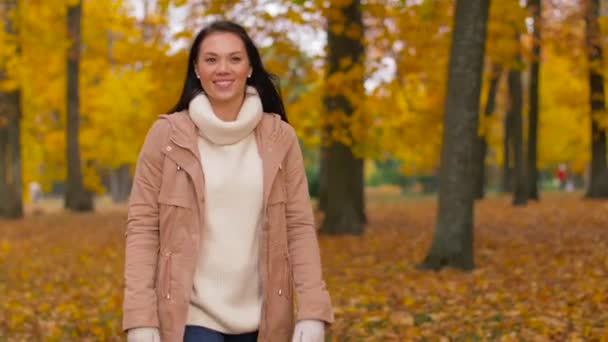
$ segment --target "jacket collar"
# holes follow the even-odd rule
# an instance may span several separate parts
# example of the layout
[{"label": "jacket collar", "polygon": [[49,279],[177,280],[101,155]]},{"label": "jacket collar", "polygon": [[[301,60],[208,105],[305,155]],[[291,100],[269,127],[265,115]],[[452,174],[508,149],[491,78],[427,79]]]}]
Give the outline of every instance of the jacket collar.
[{"label": "jacket collar", "polygon": [[[261,147],[264,147],[264,152],[273,152],[273,154],[279,154],[287,152],[288,144],[284,144],[284,139],[289,139],[283,126],[279,115],[273,114],[265,113],[255,129],[256,141],[257,141],[260,154],[264,154]],[[159,117],[169,120],[172,128],[169,139],[179,146],[192,150],[196,156],[200,158],[197,146],[197,129],[195,124],[190,117],[187,111],[182,111],[170,115],[166,114]]]},{"label": "jacket collar", "polygon": [[[284,126],[279,116],[275,114],[264,113],[255,130],[256,141],[259,153],[262,160],[263,169],[264,209],[266,206],[272,184],[281,164],[291,145],[290,136]],[[198,136],[196,126],[187,111],[182,111],[168,115],[160,115],[161,118],[169,120],[172,128],[169,136],[169,140],[179,147],[189,151],[191,153],[184,153],[172,154],[178,164],[186,167],[185,169],[190,173],[193,178],[195,173],[200,173],[202,176],[202,167],[200,167],[201,158],[197,142]],[[201,170],[195,172],[192,157],[197,161]],[[204,174],[201,181],[201,186],[204,186]]]}]

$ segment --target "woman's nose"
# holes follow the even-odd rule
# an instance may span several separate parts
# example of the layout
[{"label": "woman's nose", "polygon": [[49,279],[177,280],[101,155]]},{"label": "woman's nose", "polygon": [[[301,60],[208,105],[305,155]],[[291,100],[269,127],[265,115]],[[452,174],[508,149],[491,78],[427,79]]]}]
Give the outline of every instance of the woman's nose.
[{"label": "woman's nose", "polygon": [[229,71],[229,68],[228,63],[225,59],[221,59],[218,64],[218,68],[217,71],[220,72],[225,72]]}]

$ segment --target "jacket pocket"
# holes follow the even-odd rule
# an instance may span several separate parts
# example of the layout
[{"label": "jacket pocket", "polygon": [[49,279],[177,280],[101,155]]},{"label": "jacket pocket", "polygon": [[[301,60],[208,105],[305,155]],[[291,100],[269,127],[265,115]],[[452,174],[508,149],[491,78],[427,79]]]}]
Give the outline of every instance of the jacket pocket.
[{"label": "jacket pocket", "polygon": [[286,218],[286,213],[287,195],[285,185],[284,172],[280,169],[274,181],[270,191],[266,212],[269,223],[269,245],[273,248],[278,248],[282,249],[287,247]]},{"label": "jacket pocket", "polygon": [[193,197],[191,193],[194,190],[193,185],[188,174],[184,169],[169,158],[165,158],[165,162],[163,166],[162,175],[162,181],[159,193],[158,200],[159,204],[189,208],[193,207],[192,201]]},{"label": "jacket pocket", "polygon": [[174,250],[182,244],[191,226],[194,216],[194,200],[193,189],[189,180],[189,176],[181,167],[177,166],[167,157],[163,169],[163,181],[157,199],[159,209],[160,239],[161,248]]}]

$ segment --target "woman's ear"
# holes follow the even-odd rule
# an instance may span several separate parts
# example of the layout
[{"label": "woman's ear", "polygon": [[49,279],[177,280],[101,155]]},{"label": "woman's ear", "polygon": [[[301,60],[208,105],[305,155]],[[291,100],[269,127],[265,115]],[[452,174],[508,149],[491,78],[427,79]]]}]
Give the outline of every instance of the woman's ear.
[{"label": "woman's ear", "polygon": [[193,69],[195,74],[198,79],[200,79],[200,76],[197,70],[197,68],[196,63],[193,63]]}]

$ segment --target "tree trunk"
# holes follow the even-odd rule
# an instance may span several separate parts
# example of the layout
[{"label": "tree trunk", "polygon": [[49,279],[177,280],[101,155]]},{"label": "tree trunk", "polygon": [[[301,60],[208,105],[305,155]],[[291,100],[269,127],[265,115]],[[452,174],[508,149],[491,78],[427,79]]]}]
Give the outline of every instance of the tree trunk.
[{"label": "tree trunk", "polygon": [[539,115],[539,80],[541,47],[541,0],[528,0],[528,6],[533,18],[533,33],[532,62],[530,72],[529,97],[529,113],[528,117],[529,123],[528,129],[527,180],[527,187],[528,199],[535,200],[539,200],[538,187],[539,179],[538,175],[537,160],[538,125]]},{"label": "tree trunk", "polygon": [[[326,175],[320,175],[326,178],[326,190],[320,194],[326,197],[325,215],[321,229],[321,233],[338,234],[363,234],[365,218],[363,206],[363,160],[355,156],[349,147],[339,142],[330,141],[326,155]],[[362,66],[364,57],[363,34],[364,30],[363,26],[360,0],[354,0],[347,5],[332,9],[342,12],[340,16],[328,15],[327,22],[328,45],[327,62],[328,70],[327,75],[328,79],[336,73],[345,73],[353,68]],[[344,95],[327,94],[324,101],[328,113],[341,112],[349,116],[353,114],[354,107]],[[350,87],[351,91],[360,92],[360,98],[364,98],[363,77],[362,73],[359,79],[348,80],[344,87]],[[349,29],[342,32],[334,32],[334,27],[342,25]],[[353,62],[348,65],[339,65],[347,58]],[[353,37],[352,32],[359,32],[358,37]],[[332,2],[330,6],[338,6]]]},{"label": "tree trunk", "polygon": [[[487,129],[482,135],[477,137],[475,147],[474,164],[475,166],[473,180],[475,184],[474,186],[475,192],[475,198],[480,199],[484,198],[485,194],[485,184],[486,180],[485,169],[485,161],[487,153]],[[491,69],[491,76],[486,105],[484,112],[485,117],[487,118],[491,117],[495,109],[495,101],[501,73],[500,66],[494,64]]]},{"label": "tree trunk", "polygon": [[89,211],[93,210],[93,205],[92,194],[84,189],[81,167],[79,141],[79,70],[81,35],[81,24],[82,6],[80,0],[75,6],[68,6],[67,15],[67,31],[71,44],[67,56],[67,79],[66,86],[67,108],[66,150],[67,156],[67,179],[65,199],[65,208],[77,211]]},{"label": "tree trunk", "polygon": [[[20,87],[15,88],[17,89],[5,91],[0,91],[0,217],[9,218],[19,218],[23,216],[22,175],[21,149],[20,136],[20,123],[22,115]],[[0,7],[0,12],[3,16],[4,30],[7,36],[17,37],[17,24],[10,18],[18,9],[16,0],[6,1],[3,7]],[[5,70],[0,70],[0,80],[5,80],[8,76]],[[21,48],[17,46],[15,58],[19,58]]]},{"label": "tree trunk", "polygon": [[[513,205],[517,206],[526,205],[527,201],[526,181],[525,179],[526,171],[524,163],[522,110],[523,108],[523,92],[521,76],[521,71],[517,69],[509,70],[508,80],[509,98],[510,98],[509,115],[512,121],[511,141],[512,143],[511,148],[513,152],[514,164]],[[521,56],[516,56],[518,62],[521,60]]]},{"label": "tree trunk", "polygon": [[6,94],[0,92],[0,217],[5,217],[7,214],[10,201],[9,193],[8,189],[10,185],[8,177],[8,168],[10,164],[9,157],[10,156],[8,140],[8,127],[9,123],[8,114],[8,110],[5,109],[6,105]]},{"label": "tree trunk", "polygon": [[318,210],[323,211],[321,212],[326,212],[327,208],[327,185],[328,171],[327,164],[328,148],[324,146],[320,146],[319,175],[319,182],[318,186],[319,186],[318,206]]},{"label": "tree trunk", "polygon": [[[330,184],[328,184],[328,197],[327,206],[321,232],[329,234],[362,234],[364,231],[364,223],[359,211],[360,200],[356,198],[364,194],[359,193],[361,180],[357,176],[357,169],[363,169],[363,160],[355,158],[349,148],[342,144],[335,144],[330,148],[328,162]],[[343,175],[340,180],[339,174]]]},{"label": "tree trunk", "polygon": [[0,201],[0,217],[9,218],[19,218],[23,216],[22,175],[21,149],[20,140],[20,126],[21,114],[20,91],[18,90],[7,92],[0,92]]},{"label": "tree trunk", "polygon": [[113,202],[118,203],[122,203],[127,201],[129,197],[130,193],[131,185],[131,177],[129,172],[129,168],[126,164],[120,167],[111,171],[110,174],[110,192]]},{"label": "tree trunk", "polygon": [[428,254],[419,267],[423,269],[439,270],[444,267],[452,267],[464,270],[474,269],[473,250],[473,224],[474,210],[473,165],[472,161],[478,125],[479,100],[480,96],[488,15],[489,0],[456,0],[449,65],[441,156],[438,216],[432,243]]},{"label": "tree trunk", "polygon": [[358,159],[357,163],[361,162],[354,170],[354,178],[356,181],[354,185],[356,186],[355,191],[357,195],[355,199],[356,201],[355,206],[361,222],[364,225],[368,223],[367,216],[365,210],[365,176],[364,172],[365,168],[364,159]]},{"label": "tree trunk", "polygon": [[600,33],[598,15],[599,17],[599,0],[587,0],[585,20],[586,24],[586,41],[587,53],[589,64],[589,77],[591,117],[591,164],[589,185],[586,193],[586,197],[591,198],[608,198],[608,166],[606,156],[606,129],[599,126],[596,115],[605,115],[605,100],[603,78],[603,64]]},{"label": "tree trunk", "polygon": [[512,166],[511,167],[513,157],[511,156],[512,150],[510,146],[512,145],[512,139],[513,123],[511,112],[507,111],[506,115],[505,115],[503,127],[504,127],[503,142],[503,161],[502,180],[502,184],[501,189],[503,193],[507,193],[512,191],[513,187]]},{"label": "tree trunk", "polygon": [[[128,201],[131,188],[131,178],[129,170],[129,165],[124,164],[119,167],[109,171],[109,192],[114,203],[122,203]],[[106,33],[106,37],[108,49],[108,53],[107,57],[111,72],[115,72],[115,61],[113,55],[113,49],[115,42],[114,33],[109,29]],[[148,2],[145,0],[143,4],[144,8],[144,18],[143,22],[147,24],[148,8]],[[142,36],[146,43],[149,39],[148,35],[150,31],[146,29],[148,26],[144,24]]]}]

